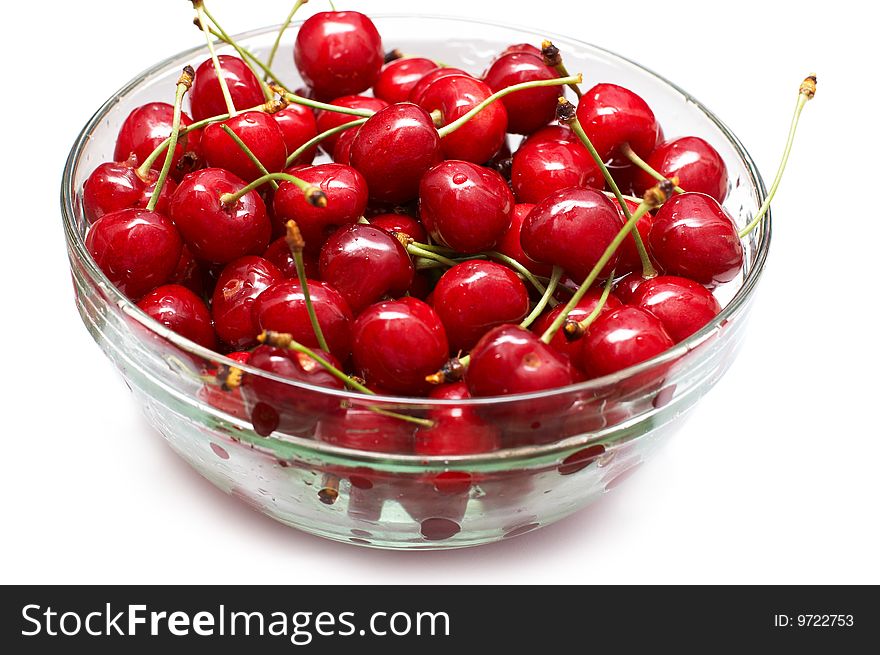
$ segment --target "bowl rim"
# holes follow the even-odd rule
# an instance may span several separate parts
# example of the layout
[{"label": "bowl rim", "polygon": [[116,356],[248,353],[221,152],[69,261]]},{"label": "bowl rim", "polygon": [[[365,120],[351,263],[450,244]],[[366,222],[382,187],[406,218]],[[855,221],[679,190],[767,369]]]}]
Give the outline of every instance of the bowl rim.
[{"label": "bowl rim", "polygon": [[[220,364],[237,367],[248,373],[286,384],[290,386],[361,403],[366,399],[374,403],[414,409],[449,406],[495,406],[550,398],[561,395],[582,393],[607,387],[655,367],[669,364],[713,338],[725,323],[744,306],[751,297],[763,272],[769,250],[772,220],[769,209],[758,229],[749,237],[757,241],[755,258],[736,293],[709,324],[672,348],[648,360],[609,375],[562,387],[520,394],[451,400],[377,394],[370,396],[351,391],[330,389],[288,379],[235,361],[222,354],[201,346],[152,319],[113,285],[96,264],[85,246],[85,241],[76,228],[74,204],[78,190],[73,188],[73,177],[83,150],[91,135],[115,105],[151,76],[161,72],[178,60],[207,53],[207,46],[200,45],[176,53],[149,67],[131,79],[98,108],[79,133],[67,157],[62,176],[60,202],[66,240],[71,253],[85,269],[93,285],[101,287],[124,313],[183,351]],[[766,188],[756,164],[737,136],[713,112],[682,88],[650,69],[622,55],[579,39],[554,32],[502,22],[439,14],[376,13],[370,16],[376,19],[439,20],[492,26],[565,42],[573,42],[586,49],[629,65],[682,95],[682,100],[692,104],[718,128],[744,163],[759,204],[766,198]],[[259,37],[278,30],[281,24],[257,28],[234,35],[236,42]],[[537,448],[533,446],[518,446],[494,451],[495,455],[502,452]],[[305,21],[299,20],[289,26],[295,29]]]}]

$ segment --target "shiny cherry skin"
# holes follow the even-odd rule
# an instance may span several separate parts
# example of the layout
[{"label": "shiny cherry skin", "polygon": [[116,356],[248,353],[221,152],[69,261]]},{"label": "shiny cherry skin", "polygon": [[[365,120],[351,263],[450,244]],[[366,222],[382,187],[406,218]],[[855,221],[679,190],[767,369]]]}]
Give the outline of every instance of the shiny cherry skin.
[{"label": "shiny cherry skin", "polygon": [[390,104],[407,101],[414,86],[427,74],[437,69],[437,64],[430,59],[415,57],[394,60],[384,66],[373,88],[374,95]]},{"label": "shiny cherry skin", "polygon": [[217,343],[210,312],[204,302],[189,289],[180,285],[171,284],[158,287],[142,298],[137,306],[149,316],[173,331],[209,349],[216,349]]},{"label": "shiny cherry skin", "polygon": [[299,29],[293,52],[296,65],[303,79],[313,91],[320,101],[365,91],[376,82],[384,62],[384,55],[381,38],[372,21],[365,15],[352,11],[318,12],[305,21]]},{"label": "shiny cherry skin", "polygon": [[581,344],[580,363],[582,369],[592,378],[605,376],[638,364],[667,350],[673,346],[674,342],[664,328],[660,320],[651,313],[640,307],[626,305],[601,315],[591,326],[587,334],[579,340]]},{"label": "shiny cherry skin", "polygon": [[[118,133],[114,153],[114,159],[119,162],[126,162],[134,154],[136,166],[145,161],[156,148],[171,135],[173,123],[173,105],[161,102],[154,102],[142,106],[134,110],[127,116]],[[178,167],[184,152],[190,151],[200,156],[201,130],[194,130],[181,136],[175,149],[170,175],[178,181],[182,176]],[[181,117],[181,127],[187,127],[194,121],[183,111]],[[164,161],[164,151],[155,164],[155,168],[161,168]]]},{"label": "shiny cherry skin", "polygon": [[344,131],[340,134],[331,154],[331,157],[335,163],[347,165],[351,165],[351,147],[358,133],[359,128],[354,128]]},{"label": "shiny cherry skin", "polygon": [[397,296],[405,293],[412,283],[414,272],[412,261],[400,241],[381,228],[363,224],[353,224],[340,227],[323,245],[319,260],[321,278],[336,289],[345,299],[355,314],[385,295]]},{"label": "shiny cherry skin", "polygon": [[642,276],[642,270],[637,270],[626,274],[614,283],[613,292],[623,304],[632,304],[632,300],[638,288],[647,279]]},{"label": "shiny cherry skin", "polygon": [[[271,242],[262,257],[278,268],[285,279],[297,278],[296,263],[285,237],[281,237]],[[303,262],[307,278],[318,279],[320,274],[317,257],[317,252],[303,251]]]},{"label": "shiny cherry skin", "polygon": [[[288,156],[318,134],[317,124],[315,115],[311,108],[297,104],[290,104],[285,108],[271,115],[281,130],[284,143]],[[300,155],[291,165],[308,165],[312,163],[317,151],[317,147],[311,147]]]},{"label": "shiny cherry skin", "polygon": [[382,415],[362,407],[351,407],[341,415],[327,418],[319,423],[316,432],[316,439],[337,446],[374,452],[399,453],[411,453],[413,448],[413,434],[415,430],[415,424],[396,418]]},{"label": "shiny cherry skin", "polygon": [[538,56],[542,56],[542,52],[540,48],[529,43],[523,43],[519,44],[513,44],[507,47],[499,56],[502,56],[513,53],[526,53]]},{"label": "shiny cherry skin", "polygon": [[207,164],[212,167],[225,169],[250,183],[263,174],[246,154],[221,127],[224,123],[239,137],[269,172],[279,172],[284,168],[287,154],[283,132],[273,117],[261,112],[245,112],[220,123],[214,123],[207,126],[202,137],[202,149]]},{"label": "shiny cherry skin", "polygon": [[[728,176],[726,165],[718,152],[709,143],[698,137],[682,137],[661,143],[654,149],[646,160],[649,165],[668,179],[674,176],[679,178],[679,186],[688,191],[707,194],[719,202],[723,202],[727,194]],[[656,185],[656,179],[640,169],[635,175],[633,187],[637,195],[641,196],[648,189]]]},{"label": "shiny cherry skin", "polygon": [[[616,274],[624,274],[630,272],[642,272],[642,264],[632,232],[621,244],[618,250],[618,262],[616,268]],[[650,212],[643,215],[637,222],[635,227],[638,231],[647,248],[648,239],[653,222],[653,217]],[[639,204],[624,198],[624,200],[631,214],[637,210]],[[612,200],[619,212],[622,221],[627,220],[617,200]]]},{"label": "shiny cherry skin", "polygon": [[[501,436],[498,428],[482,420],[475,411],[463,405],[436,406],[428,412],[428,418],[435,422],[434,427],[426,428],[420,427],[416,433],[414,447],[415,453],[429,456],[462,455],[493,451],[500,447]],[[471,397],[464,382],[456,382],[435,387],[428,396],[434,400],[463,400]],[[442,477],[435,481],[442,484],[448,477]],[[470,475],[465,473],[468,483]]]},{"label": "shiny cherry skin", "polygon": [[522,249],[521,240],[521,231],[524,220],[534,205],[525,203],[519,203],[514,206],[514,210],[511,216],[511,224],[495,247],[497,251],[514,259],[535,275],[548,276],[552,274],[552,266],[537,262],[526,255]]},{"label": "shiny cherry skin", "polygon": [[711,292],[701,285],[689,279],[675,276],[658,276],[640,285],[631,303],[648,311],[658,318],[675,343],[679,343],[708,324],[721,310],[720,304]]},{"label": "shiny cherry skin", "polygon": [[419,192],[419,209],[422,222],[433,238],[459,252],[472,253],[493,249],[510,225],[514,204],[514,197],[504,179],[495,171],[466,161],[448,160],[438,164],[429,170],[421,180]]},{"label": "shiny cherry skin", "polygon": [[650,250],[666,274],[688,278],[704,285],[720,284],[734,279],[743,266],[743,248],[734,222],[716,200],[707,194],[685,193],[672,197],[657,212],[649,236]]},{"label": "shiny cherry skin", "polygon": [[[319,347],[309,318],[302,288],[298,280],[290,279],[272,285],[258,296],[253,308],[253,314],[260,330],[269,330],[291,334],[293,338],[308,347]],[[311,300],[319,323],[331,353],[343,362],[348,358],[351,348],[351,335],[353,315],[348,305],[340,293],[327,283],[315,280],[307,280]]]},{"label": "shiny cherry skin", "polygon": [[[352,109],[366,110],[374,113],[388,106],[387,102],[379,98],[359,95],[350,95],[337,98],[329,103],[336,106]],[[324,110],[317,113],[317,128],[319,134],[339,126],[359,119],[359,116]],[[340,138],[358,128],[348,128],[350,129],[325,138],[321,143],[321,147],[327,154],[332,154]]]},{"label": "shiny cherry skin", "polygon": [[422,224],[416,219],[411,216],[405,214],[387,213],[383,213],[370,218],[370,224],[390,232],[405,234],[418,243],[427,243],[427,234]]},{"label": "shiny cherry skin", "polygon": [[361,126],[351,146],[350,160],[352,166],[361,172],[366,180],[371,199],[397,204],[407,203],[419,194],[419,184],[424,174],[441,160],[439,136],[430,116],[422,108],[410,103],[398,103],[380,110]]},{"label": "shiny cherry skin", "polygon": [[[537,261],[560,266],[576,280],[584,280],[601,257],[607,247],[624,225],[621,215],[614,202],[599,191],[574,187],[555,192],[534,207],[524,221],[521,234],[521,243],[525,253]],[[616,252],[600,273],[607,276],[617,263],[618,256]]]},{"label": "shiny cherry skin", "polygon": [[224,169],[208,168],[190,174],[181,182],[171,199],[170,215],[194,256],[212,263],[225,264],[245,255],[262,253],[268,245],[271,234],[271,226],[264,203],[256,191],[250,191],[228,207],[219,199],[225,193],[236,193],[246,186],[244,181]]},{"label": "shiny cherry skin", "polygon": [[305,241],[305,247],[308,252],[317,253],[330,234],[340,226],[356,222],[363,215],[368,201],[366,179],[357,169],[345,165],[330,163],[294,168],[287,171],[306,182],[320,188],[327,197],[327,207],[315,207],[307,201],[301,189],[291,182],[282,182],[274,194],[273,205],[276,228],[282,231],[287,221],[292,219],[296,222]]},{"label": "shiny cherry skin", "polygon": [[393,393],[417,395],[427,390],[430,386],[425,380],[426,376],[439,370],[447,361],[449,354],[447,338],[442,322],[436,312],[424,302],[411,297],[404,297],[398,300],[383,301],[370,306],[357,317],[353,327],[353,359],[356,370],[371,384],[375,384]]},{"label": "shiny cherry skin", "polygon": [[500,325],[485,334],[469,354],[471,358],[465,374],[465,379],[469,392],[476,397],[498,396],[531,392],[566,386],[573,383],[576,377],[573,367],[566,357],[542,342],[538,336],[516,325]]},{"label": "shiny cherry skin", "polygon": [[[508,112],[508,132],[529,135],[554,120],[560,90],[559,87],[538,87],[509,94],[501,100]],[[555,70],[545,65],[542,56],[524,52],[504,54],[494,61],[484,76],[484,82],[495,92],[512,85],[530,81],[555,79],[559,76]]]},{"label": "shiny cherry skin", "polygon": [[[84,183],[82,200],[84,213],[88,222],[92,223],[105,214],[127,208],[145,208],[151,199],[159,173],[151,169],[146,180],[141,179],[136,172],[137,163],[133,156],[126,162],[107,162],[100,165],[91,173]],[[167,214],[170,198],[176,188],[176,183],[169,176],[162,189],[155,209],[160,213]]]},{"label": "shiny cherry skin", "polygon": [[[568,314],[568,318],[575,321],[583,321],[594,311],[599,302],[603,289],[590,289],[572,311]],[[567,356],[574,365],[579,366],[579,355],[581,347],[580,340],[568,341],[562,329],[555,334],[549,345],[557,351]],[[556,307],[540,316],[530,328],[539,338],[545,332],[566,307],[561,303]],[[622,303],[613,293],[608,296],[604,305],[600,312],[605,313],[621,307]]]},{"label": "shiny cherry skin", "polygon": [[561,137],[566,136],[566,131],[555,129],[544,129],[530,136],[520,147],[512,157],[511,180],[512,187],[518,201],[526,203],[539,203],[555,191],[574,186],[583,187],[604,188],[604,180],[601,172],[589,153],[580,143]]},{"label": "shiny cherry skin", "polygon": [[650,155],[657,143],[660,133],[660,126],[648,104],[638,95],[624,87],[602,82],[586,92],[580,100],[577,109],[577,117],[585,132],[602,158],[606,161],[613,159],[626,161],[619,151],[620,146],[628,143],[637,154],[644,159]]},{"label": "shiny cherry skin", "polygon": [[167,282],[174,272],[180,258],[183,243],[179,232],[172,221],[164,215],[142,209],[124,209],[106,214],[91,225],[85,239],[85,246],[101,270],[114,285],[130,299],[136,300],[153,289]]},{"label": "shiny cherry skin", "polygon": [[[191,109],[194,120],[199,121],[214,116],[226,114],[228,110],[212,59],[203,61],[196,70],[196,75],[189,93]],[[232,100],[236,110],[244,110],[263,104],[265,99],[257,77],[244,61],[237,57],[229,55],[219,55],[218,60]]]},{"label": "shiny cherry skin", "polygon": [[427,73],[415,83],[410,92],[407,99],[408,101],[416,104],[420,104],[425,91],[436,80],[446,77],[457,75],[471,76],[467,71],[453,67],[439,67]]},{"label": "shiny cherry skin", "polygon": [[186,287],[195,293],[196,295],[203,296],[209,291],[206,287],[206,273],[204,265],[194,257],[188,247],[184,244],[176,267],[174,272],[169,280],[169,283],[178,284]]},{"label": "shiny cherry skin", "polygon": [[[463,160],[478,164],[486,163],[502,146],[504,142],[508,123],[506,110],[501,102],[496,102],[489,105],[467,123],[441,140],[441,150],[444,158]],[[428,86],[422,94],[420,104],[429,114],[438,109],[441,113],[441,127],[454,122],[492,94],[492,89],[485,83],[469,76],[454,75],[438,79]]]},{"label": "shiny cherry skin", "polygon": [[227,264],[219,276],[212,298],[211,311],[217,336],[230,348],[238,350],[252,347],[257,344],[256,336],[261,332],[253,315],[252,309],[257,297],[265,290],[274,284],[284,279],[283,273],[275,265],[259,256],[245,256]]},{"label": "shiny cherry skin", "polygon": [[494,262],[477,260],[460,263],[446,271],[437,283],[433,293],[432,304],[444,325],[452,351],[468,351],[490,328],[507,323],[519,323],[529,312],[529,294],[523,282],[511,269]]}]

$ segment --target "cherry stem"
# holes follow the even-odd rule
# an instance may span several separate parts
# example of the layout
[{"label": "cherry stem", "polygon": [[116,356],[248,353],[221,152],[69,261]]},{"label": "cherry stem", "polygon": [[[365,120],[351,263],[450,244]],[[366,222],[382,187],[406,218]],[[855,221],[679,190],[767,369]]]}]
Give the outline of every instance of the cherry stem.
[{"label": "cherry stem", "polygon": [[146,207],[146,211],[153,211],[157,204],[171,167],[179,136],[182,111],[182,103],[184,96],[193,83],[195,72],[192,67],[186,66],[177,82],[172,121],[172,128],[169,143],[164,162],[155,184],[153,191]]},{"label": "cherry stem", "polygon": [[[577,117],[574,106],[564,98],[560,97],[558,102],[557,117],[560,122],[569,125],[590,154],[594,161],[600,169],[606,182],[611,189],[623,212],[627,221],[631,218],[631,213],[619,188],[601,157],[582,127]],[[639,231],[635,229],[633,236],[642,266],[642,277],[646,279],[655,277],[657,273],[651,262]]]},{"label": "cherry stem", "polygon": [[579,322],[568,319],[564,322],[563,330],[566,338],[570,341],[576,340],[584,335],[589,327],[601,313],[611,292],[615,275],[613,270],[605,283],[602,293],[596,305],[589,315],[584,320]]},{"label": "cherry stem", "polygon": [[552,272],[548,285],[541,298],[531,312],[520,324],[521,328],[526,329],[543,313],[551,299],[561,278],[563,272],[562,268],[558,266],[554,266]]},{"label": "cherry stem", "polygon": [[[652,167],[635,152],[627,142],[620,147],[621,151],[630,161],[634,165],[652,177],[659,182],[666,180],[667,178]],[[685,190],[679,186],[675,186],[675,193],[685,193]]]},{"label": "cherry stem", "polygon": [[576,84],[582,81],[582,77],[579,73],[578,75],[546,80],[534,80],[512,85],[496,92],[475,106],[469,111],[456,120],[437,130],[441,139],[460,128],[477,115],[486,107],[496,101],[512,93],[533,88],[542,87],[559,86],[574,83]]},{"label": "cherry stem", "polygon": [[809,75],[800,86],[798,98],[782,158],[770,190],[756,215],[738,234],[741,239],[749,235],[760,223],[766,214],[777,191],[787,164],[794,140],[801,113],[807,102],[814,97],[816,90],[816,75]]},{"label": "cherry stem", "polygon": [[327,138],[351,128],[359,126],[366,122],[368,118],[361,118],[332,128],[317,135],[303,144],[287,157],[285,166],[291,166],[302,154],[323,141]]},{"label": "cherry stem", "polygon": [[415,243],[407,243],[405,247],[409,254],[421,258],[433,260],[449,267],[456,266],[459,262],[432,251],[423,249]]},{"label": "cherry stem", "polygon": [[[265,331],[257,337],[258,342],[276,347],[292,350],[306,355],[312,359],[347,386],[366,395],[377,395],[373,391],[357,380],[341,371],[328,361],[309,348],[293,339],[290,334],[269,331]],[[367,408],[376,413],[410,422],[426,427],[432,427],[436,424],[432,421],[394,412],[377,407],[372,406]]]},{"label": "cherry stem", "polygon": [[[227,124],[223,123],[220,126],[258,169],[263,176],[268,175],[269,172],[262,163],[250,149],[242,140]],[[269,182],[274,189],[277,189],[279,185],[277,181],[273,179],[269,180]]]},{"label": "cherry stem", "polygon": [[[306,4],[309,0],[296,0],[292,8],[279,30],[277,34],[266,63],[267,68],[271,66],[273,62],[284,33],[289,26],[293,18],[302,5]],[[269,77],[269,73],[264,73],[264,81],[268,81]]]},{"label": "cherry stem", "polygon": [[286,92],[281,96],[289,103],[303,105],[314,109],[339,113],[368,118],[376,112],[371,110],[343,107],[313,100],[290,92]]},{"label": "cherry stem", "polygon": [[207,17],[202,0],[193,0],[193,4],[196,10],[198,22],[204,34],[211,57],[215,70],[218,82],[220,86],[228,112],[232,116],[236,116],[236,109],[233,101],[218,58],[214,47],[214,43],[208,30],[206,22]]},{"label": "cherry stem", "polygon": [[313,306],[304,266],[303,253],[305,242],[298,226],[293,219],[286,222],[286,234],[285,239],[294,261],[298,280],[301,286],[308,316],[317,341],[321,349],[329,352],[329,348]]},{"label": "cherry stem", "polygon": [[549,344],[557,332],[565,322],[569,314],[578,304],[600,274],[629,233],[633,230],[639,219],[652,209],[657,207],[663,203],[673,191],[671,185],[677,181],[663,182],[645,192],[644,198],[638,207],[607,247],[586,278],[574,294],[562,311],[544,333],[541,338],[543,342]]},{"label": "cherry stem", "polygon": [[323,191],[316,186],[310,184],[301,179],[289,174],[288,173],[268,173],[250,183],[235,193],[225,193],[220,196],[220,202],[226,205],[232,205],[249,192],[270,181],[275,180],[280,180],[290,182],[294,184],[303,191],[307,201],[310,204],[317,207],[326,207],[327,203],[327,198]]},{"label": "cherry stem", "polygon": [[[526,267],[516,260],[502,253],[495,251],[487,251],[485,254],[489,257],[505,264],[516,271],[520,275],[533,285],[539,293],[543,294],[547,291],[545,285],[530,271]],[[555,306],[556,302],[551,299],[551,306]]]},{"label": "cherry stem", "polygon": [[[562,59],[559,49],[550,41],[545,39],[542,43],[541,52],[545,65],[551,67],[562,77],[567,77],[570,75]],[[579,87],[578,83],[572,83],[568,85],[580,100],[582,93]]]}]

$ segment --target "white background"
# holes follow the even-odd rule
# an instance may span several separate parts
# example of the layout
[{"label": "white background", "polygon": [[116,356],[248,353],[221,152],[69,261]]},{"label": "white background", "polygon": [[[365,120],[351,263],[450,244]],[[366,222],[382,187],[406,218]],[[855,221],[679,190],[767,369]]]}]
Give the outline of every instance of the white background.
[{"label": "white background", "polygon": [[[774,245],[743,352],[726,378],[706,397],[680,433],[633,478],[591,508],[559,524],[508,542],[472,550],[440,553],[377,552],[326,542],[283,527],[235,502],[198,477],[147,427],[125,386],[83,328],[74,307],[57,201],[63,159],[81,126],[110,94],[152,62],[200,42],[187,3],[179,1],[136,3],[107,1],[13,4],[3,42],[2,165],[2,404],[0,581],[4,582],[429,583],[880,582],[878,510],[880,469],[878,354],[878,88],[873,29],[878,17],[868,2],[737,2],[724,5],[688,0],[667,4],[633,0],[606,3],[558,0],[542,3],[445,0],[424,10],[538,26],[583,38],[644,63],[687,89],[723,118],[748,147],[768,180],[775,171],[799,83],[807,72],[819,72],[819,93],[804,113],[800,136],[774,209]],[[237,31],[282,21],[289,3],[208,0],[215,15]],[[366,3],[338,0],[337,6],[378,12],[415,11],[421,3],[399,0]],[[311,0],[303,15],[327,8],[322,0]]]}]

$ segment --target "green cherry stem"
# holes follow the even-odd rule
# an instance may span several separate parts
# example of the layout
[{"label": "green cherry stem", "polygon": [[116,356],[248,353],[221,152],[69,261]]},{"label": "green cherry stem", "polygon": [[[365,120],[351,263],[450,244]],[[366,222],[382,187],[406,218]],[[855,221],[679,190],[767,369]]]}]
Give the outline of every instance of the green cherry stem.
[{"label": "green cherry stem", "polygon": [[[560,51],[551,41],[545,39],[542,43],[541,52],[545,65],[551,67],[562,77],[568,77],[569,73],[562,59]],[[578,83],[572,83],[568,85],[579,99],[583,96],[579,87]]]},{"label": "green cherry stem", "polygon": [[273,92],[267,84],[259,76],[257,72],[254,68],[253,56],[241,47],[223,28],[216,19],[210,12],[207,7],[203,5],[205,15],[213,24],[216,30],[209,27],[209,33],[234,48],[239,56],[252,71],[257,78],[266,100],[271,100],[274,96]]},{"label": "green cherry stem", "polygon": [[332,128],[317,135],[302,145],[289,155],[286,161],[286,166],[291,166],[302,154],[323,141],[327,138],[348,129],[359,126],[366,122],[368,118],[361,118]]},{"label": "green cherry stem", "polygon": [[408,243],[404,246],[409,254],[420,258],[432,260],[451,268],[461,262],[446,257],[438,253],[423,249],[414,243]]},{"label": "green cherry stem", "polygon": [[204,34],[216,73],[217,79],[221,89],[228,112],[232,116],[236,116],[236,109],[231,97],[230,92],[214,47],[214,42],[207,28],[207,17],[202,0],[192,0],[195,9],[197,14],[197,19],[202,31]]},{"label": "green cherry stem", "polygon": [[[653,168],[634,151],[627,142],[620,147],[622,153],[638,168],[645,172],[659,182],[666,180],[667,178]],[[674,187],[675,193],[685,193],[685,190],[677,185]]]},{"label": "green cherry stem", "polygon": [[596,305],[589,315],[583,320],[579,322],[567,318],[562,328],[567,340],[572,341],[581,337],[585,334],[587,330],[601,313],[612,290],[615,274],[613,270],[605,283],[602,293]]},{"label": "green cherry stem", "polygon": [[759,224],[769,209],[770,204],[777,191],[787,164],[794,140],[801,113],[807,102],[815,96],[817,83],[816,75],[812,74],[805,78],[799,89],[798,99],[791,123],[790,128],[782,158],[770,190],[755,217],[738,233],[741,239],[749,235]]},{"label": "green cherry stem", "polygon": [[[315,361],[332,375],[341,381],[347,386],[366,395],[377,395],[373,391],[357,380],[341,371],[328,361],[309,348],[293,339],[290,334],[269,331],[265,331],[257,337],[258,342],[280,348],[292,350],[306,355]],[[371,406],[367,408],[376,413],[413,423],[425,427],[434,427],[434,422],[429,420],[389,411],[378,407]]]},{"label": "green cherry stem", "polygon": [[512,93],[523,90],[539,87],[560,86],[573,83],[577,85],[582,79],[582,75],[578,75],[546,80],[534,80],[512,85],[494,93],[456,120],[438,129],[439,136],[442,138],[457,130],[477,115],[490,104]]},{"label": "green cherry stem", "polygon": [[211,35],[233,47],[238,52],[242,59],[249,60],[252,65],[252,71],[254,65],[258,68],[272,81],[272,85],[279,87],[283,93],[290,90],[279,80],[278,80],[274,73],[264,62],[251,52],[241,47],[227,34],[222,33],[214,28],[209,27],[209,31]]},{"label": "green cherry stem", "polygon": [[562,267],[554,266],[552,272],[548,285],[541,298],[531,312],[520,324],[521,328],[526,329],[543,313],[551,299],[561,278],[563,272]]},{"label": "green cherry stem", "polygon": [[163,165],[155,184],[153,192],[146,207],[146,211],[153,211],[157,204],[172,164],[180,130],[180,124],[182,111],[181,107],[184,96],[193,83],[195,72],[192,67],[186,65],[177,82],[172,121],[172,128],[168,147]]},{"label": "green cherry stem", "polygon": [[[577,117],[575,106],[562,96],[558,99],[557,114],[557,121],[569,125],[590,154],[602,173],[603,177],[615,196],[627,220],[631,219],[631,213],[619,188],[601,157],[584,130]],[[657,273],[651,262],[639,231],[634,229],[633,236],[642,266],[642,276],[646,279],[655,277]]]},{"label": "green cherry stem", "polygon": [[[225,123],[220,125],[221,129],[229,136],[259,170],[263,176],[268,175],[269,172],[262,163],[250,149],[232,129]],[[274,178],[268,181],[274,189],[278,188],[279,184]]]},{"label": "green cherry stem", "polygon": [[662,182],[647,191],[641,203],[607,247],[586,278],[577,290],[559,315],[547,329],[541,337],[543,342],[549,344],[557,332],[564,324],[570,312],[577,306],[621,244],[637,223],[639,219],[652,209],[662,204],[672,193],[671,182]]},{"label": "green cherry stem", "polygon": [[298,279],[303,291],[303,295],[309,319],[319,346],[323,350],[329,352],[329,348],[321,327],[317,318],[311,298],[304,267],[303,254],[305,243],[300,230],[294,220],[289,220],[286,224],[286,233],[285,240],[294,259]]},{"label": "green cherry stem", "polygon": [[328,111],[367,118],[376,113],[370,110],[343,107],[313,100],[290,92],[286,92],[282,96],[288,103],[304,105],[314,109]]},{"label": "green cherry stem", "polygon": [[231,205],[238,201],[243,196],[262,185],[273,180],[278,180],[291,182],[303,191],[307,201],[310,204],[317,207],[326,207],[327,203],[327,198],[323,191],[318,187],[310,184],[301,179],[286,173],[268,173],[250,183],[235,193],[225,193],[220,196],[220,202],[226,205]]},{"label": "green cherry stem", "polygon": [[[537,276],[536,276],[518,261],[502,253],[495,251],[488,251],[484,254],[490,258],[503,263],[517,272],[521,276],[534,286],[537,291],[543,295],[546,291],[546,287]],[[550,301],[551,306],[555,306],[556,301],[551,298]]]},{"label": "green cherry stem", "polygon": [[[309,0],[296,0],[291,10],[279,29],[271,49],[266,63],[267,67],[271,67],[278,49],[284,33],[289,26],[296,13]],[[264,81],[268,81],[269,77],[268,73],[265,73]]]}]

